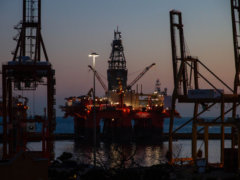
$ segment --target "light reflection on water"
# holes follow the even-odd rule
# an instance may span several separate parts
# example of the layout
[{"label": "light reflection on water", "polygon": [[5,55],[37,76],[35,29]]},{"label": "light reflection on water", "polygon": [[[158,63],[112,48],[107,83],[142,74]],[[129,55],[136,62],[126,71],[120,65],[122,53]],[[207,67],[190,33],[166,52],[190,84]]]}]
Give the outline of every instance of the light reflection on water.
[{"label": "light reflection on water", "polygon": [[[135,162],[134,166],[138,165],[143,166],[149,166],[161,163],[166,161],[165,156],[168,149],[168,142],[162,142],[161,144],[155,145],[133,144],[114,144],[100,143],[97,149],[97,162],[103,166],[111,167],[115,167],[123,162],[126,167],[132,166],[132,163]],[[74,159],[78,160],[79,162],[84,163],[92,164],[93,160],[93,147],[89,145],[83,144],[77,144],[73,141],[65,140],[63,141],[55,141],[54,148],[55,158],[59,157],[63,152],[69,152],[74,154]],[[173,147],[174,151],[173,153],[174,157],[191,157],[191,140],[180,140],[173,143]],[[209,162],[213,163],[220,162],[220,140],[209,140]],[[32,142],[28,144],[28,149],[37,151],[41,149],[41,142]],[[204,157],[204,144],[202,140],[198,140],[197,145],[197,149],[201,148]],[[231,144],[231,140],[225,140],[225,148],[230,148]],[[0,156],[2,153],[2,144],[0,144]]]},{"label": "light reflection on water", "polygon": [[[161,145],[151,145],[151,146],[131,144],[110,144],[100,143],[99,147],[97,149],[97,163],[109,167],[123,166],[126,167],[139,166],[137,165],[144,166],[150,166],[154,164],[159,164],[159,162],[166,158],[163,157],[165,156],[161,156],[161,152],[162,152],[164,147]],[[88,145],[80,144],[76,145],[75,143],[74,149],[70,152],[74,154],[76,159],[81,162],[86,163],[92,163],[93,161],[92,146]],[[56,152],[55,157],[57,157],[57,154],[62,154],[58,152]]]},{"label": "light reflection on water", "polygon": [[[98,150],[97,157],[98,161],[107,162],[111,168],[113,167],[120,155],[128,157],[134,154],[134,161],[138,164],[142,166],[149,166],[161,163],[166,161],[165,156],[168,149],[168,142],[165,141],[158,145],[154,145],[132,144],[124,145],[112,144],[108,145],[104,143],[100,143]],[[93,148],[88,145],[82,145],[76,146],[73,141],[69,142],[70,141],[55,141],[55,157],[58,157],[61,153],[65,151],[70,152],[74,154],[75,158],[82,162],[89,163],[93,163]],[[173,154],[175,158],[187,157],[191,157],[191,140],[181,140],[173,142],[173,147],[174,151]],[[220,140],[209,140],[209,163],[215,163],[220,162]],[[197,140],[197,149],[202,149],[204,157],[204,142],[201,140]],[[231,148],[231,140],[225,140],[225,148]],[[121,154],[116,150],[120,150]],[[126,164],[129,165],[130,161]]]}]

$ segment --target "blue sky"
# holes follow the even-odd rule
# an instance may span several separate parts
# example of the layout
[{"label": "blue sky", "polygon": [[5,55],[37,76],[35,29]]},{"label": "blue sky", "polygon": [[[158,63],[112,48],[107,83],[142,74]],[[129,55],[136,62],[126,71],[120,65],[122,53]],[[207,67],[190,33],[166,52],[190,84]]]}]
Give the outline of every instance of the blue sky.
[{"label": "blue sky", "polygon": [[[42,29],[43,39],[45,43],[50,60],[56,70],[57,88],[57,106],[64,103],[64,98],[69,96],[86,94],[92,85],[92,74],[88,70],[87,65],[92,63],[88,56],[91,51],[97,51],[100,55],[96,63],[96,68],[102,75],[106,77],[107,64],[111,49],[111,42],[113,38],[113,32],[117,25],[122,33],[123,41],[129,74],[129,82],[135,78],[142,69],[154,62],[158,64],[148,72],[138,83],[143,85],[143,91],[148,93],[153,91],[156,79],[159,78],[162,84],[162,88],[167,87],[171,94],[173,87],[170,38],[169,25],[169,10],[176,9],[182,11],[185,35],[186,41],[192,55],[197,56],[211,69],[232,87],[234,74],[234,64],[232,38],[230,4],[230,0],[147,0],[80,0],[42,0]],[[13,28],[21,19],[22,9],[22,0],[0,0],[0,62],[5,62],[11,60],[12,56],[10,52],[15,48],[16,44],[11,38],[17,33]],[[185,106],[180,106],[183,115],[191,115],[192,112],[186,110]],[[99,83],[97,86],[97,94],[103,96],[104,92]],[[42,103],[41,97],[35,97]],[[58,109],[58,115],[62,115]]]}]

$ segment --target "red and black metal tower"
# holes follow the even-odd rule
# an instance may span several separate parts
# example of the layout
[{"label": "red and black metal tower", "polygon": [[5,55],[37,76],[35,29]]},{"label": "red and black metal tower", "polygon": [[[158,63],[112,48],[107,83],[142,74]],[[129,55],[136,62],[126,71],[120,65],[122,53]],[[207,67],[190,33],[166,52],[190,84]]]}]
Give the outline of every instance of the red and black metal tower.
[{"label": "red and black metal tower", "polygon": [[122,85],[122,87],[124,91],[127,87],[127,74],[126,61],[124,53],[124,51],[121,38],[121,32],[118,31],[118,28],[117,31],[114,31],[114,39],[112,43],[112,49],[110,57],[110,59],[108,62],[109,66],[108,67],[107,73],[108,79],[108,90],[114,90],[118,89],[120,80]]},{"label": "red and black metal tower", "polygon": [[[19,35],[15,37],[17,44],[12,61],[2,65],[2,83],[3,105],[3,158],[7,159],[13,156],[21,150],[26,151],[27,149],[26,143],[34,139],[42,142],[42,149],[39,153],[41,157],[52,158],[51,154],[53,151],[53,133],[56,124],[55,119],[55,108],[54,110],[55,101],[54,97],[55,93],[55,71],[53,70],[48,58],[46,50],[41,33],[41,0],[23,0],[23,19],[15,28],[19,30]],[[13,92],[17,91],[21,92],[26,91],[34,91],[41,85],[47,86],[47,96],[43,96],[47,98],[46,112],[44,117],[36,116],[33,118],[28,118],[27,115],[22,115],[19,109],[14,108],[13,97]],[[27,127],[29,123],[40,123],[42,128],[41,132],[28,131]],[[42,59],[42,53],[44,56],[44,62]]]}]

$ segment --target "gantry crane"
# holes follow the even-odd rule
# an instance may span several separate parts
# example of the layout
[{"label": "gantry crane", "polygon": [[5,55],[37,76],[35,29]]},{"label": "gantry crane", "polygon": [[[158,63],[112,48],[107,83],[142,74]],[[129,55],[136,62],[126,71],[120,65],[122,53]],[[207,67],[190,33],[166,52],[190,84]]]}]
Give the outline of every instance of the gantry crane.
[{"label": "gantry crane", "polygon": [[[33,137],[42,142],[42,149],[38,153],[40,157],[47,158],[50,160],[53,158],[53,135],[56,125],[56,114],[54,106],[55,104],[55,70],[53,69],[48,57],[41,33],[41,0],[23,0],[23,15],[22,20],[18,26],[20,34],[15,38],[17,41],[17,45],[14,53],[13,54],[13,59],[6,64],[2,64],[2,84],[3,106],[3,159],[8,159],[12,157],[20,151],[27,151],[27,142],[32,141]],[[47,101],[45,116],[40,118],[31,118],[27,117],[25,112],[18,108],[14,108],[13,103],[14,105],[13,91],[23,92],[24,91],[34,91],[41,85],[46,85],[47,93],[46,97]],[[26,126],[31,123],[41,123],[42,130],[40,134],[36,132],[28,132]],[[42,58],[42,53],[44,56],[44,61]]]},{"label": "gantry crane", "polygon": [[[197,157],[197,135],[204,129],[205,157],[208,162],[208,130],[209,126],[220,126],[221,128],[221,163],[224,164],[224,141],[225,135],[224,130],[224,126],[239,127],[235,120],[235,115],[234,108],[240,104],[236,104],[240,99],[236,89],[239,84],[239,56],[235,57],[236,68],[235,85],[234,90],[225,83],[205,65],[196,57],[193,57],[187,54],[185,50],[185,44],[181,12],[174,10],[170,11],[170,27],[171,35],[172,57],[174,84],[174,88],[172,96],[172,107],[170,119],[169,132],[169,158],[170,162],[174,162],[172,142],[175,133],[192,121],[192,159],[195,161]],[[177,98],[179,103],[194,103],[193,117],[188,121],[184,123],[175,129],[173,129],[174,119],[174,114]],[[220,111],[220,115],[211,121],[199,121],[199,116],[212,108],[217,103],[221,105]],[[205,96],[201,97],[192,95],[191,92],[196,93],[206,91],[206,87],[201,88],[199,84],[199,80],[205,81],[208,86],[210,86],[209,92],[215,92],[215,96]],[[225,94],[223,90],[217,88],[209,79],[210,75],[220,82],[224,88],[228,89],[231,94]],[[233,121],[226,122],[224,118],[227,113],[231,112],[233,110]],[[233,107],[225,110],[225,103],[233,103]],[[239,11],[239,0],[236,7],[232,4],[232,9]],[[206,70],[207,75],[203,74],[198,70],[202,68]],[[200,112],[199,108],[200,104],[206,106]],[[240,166],[240,148],[238,149],[239,161],[239,168]],[[235,48],[235,55],[238,47],[234,39]],[[238,140],[240,145],[240,133],[238,129]],[[237,38],[236,31],[234,37]],[[203,128],[198,129],[199,125]],[[232,22],[235,22],[234,17]],[[232,0],[232,3],[236,2]]]}]

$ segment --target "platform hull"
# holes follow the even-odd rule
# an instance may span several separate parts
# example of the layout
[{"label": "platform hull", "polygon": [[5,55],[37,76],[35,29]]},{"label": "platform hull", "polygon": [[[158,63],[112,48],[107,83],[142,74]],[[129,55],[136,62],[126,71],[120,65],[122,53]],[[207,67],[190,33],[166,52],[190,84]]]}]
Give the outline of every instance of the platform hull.
[{"label": "platform hull", "polygon": [[[156,112],[140,114],[141,115],[134,113],[125,115],[115,112],[110,113],[96,113],[96,129],[97,141],[118,142],[157,142],[162,140],[163,131],[163,127],[164,117],[160,113]],[[91,115],[85,118],[75,117],[74,120],[75,139],[80,141],[84,141],[92,143],[94,138],[94,122],[93,117]]]}]

